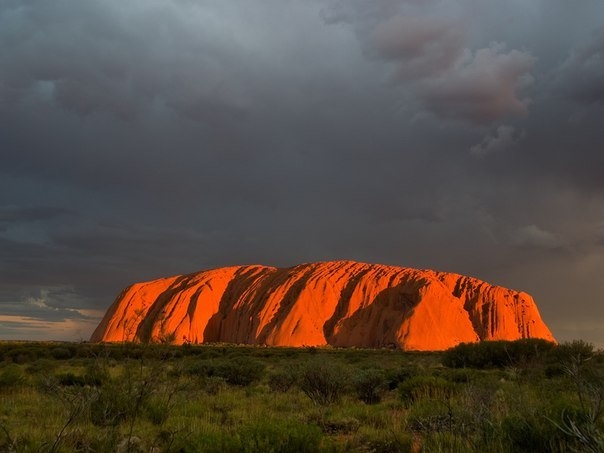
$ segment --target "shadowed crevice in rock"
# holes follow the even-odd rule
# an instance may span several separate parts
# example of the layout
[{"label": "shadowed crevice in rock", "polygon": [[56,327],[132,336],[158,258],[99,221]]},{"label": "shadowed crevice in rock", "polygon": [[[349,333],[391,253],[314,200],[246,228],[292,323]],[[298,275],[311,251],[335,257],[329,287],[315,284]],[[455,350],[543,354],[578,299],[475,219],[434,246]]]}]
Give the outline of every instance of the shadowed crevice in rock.
[{"label": "shadowed crevice in rock", "polygon": [[160,324],[165,323],[167,316],[163,311],[165,306],[173,296],[176,293],[185,287],[190,277],[188,274],[180,277],[167,289],[157,297],[156,301],[153,304],[148,310],[145,316],[138,325],[136,332],[135,339],[142,342],[150,342],[152,338],[153,325],[159,322]]},{"label": "shadowed crevice in rock", "polygon": [[265,344],[268,337],[273,331],[290,313],[299,295],[307,282],[309,275],[312,274],[313,268],[298,270],[299,266],[287,270],[287,279],[295,279],[295,281],[289,288],[282,299],[282,300],[277,311],[269,322],[261,330],[257,336],[256,340],[261,344]]},{"label": "shadowed crevice in rock", "polygon": [[375,348],[388,347],[399,347],[397,335],[404,321],[410,314],[419,301],[419,293],[410,293],[404,284],[384,289],[364,308],[358,310],[351,316],[342,321],[336,333],[332,334],[330,344],[344,347],[355,346],[355,343],[362,343],[366,346]]},{"label": "shadowed crevice in rock", "polygon": [[221,298],[219,305],[218,312],[209,319],[203,334],[204,342],[234,341],[229,338],[233,337],[233,332],[222,333],[223,325],[228,317],[240,318],[239,308],[234,307],[240,299],[242,292],[259,278],[259,267],[242,267],[237,271],[232,279],[227,286]]},{"label": "shadowed crevice in rock", "polygon": [[193,318],[198,304],[201,293],[204,289],[204,286],[207,286],[207,284],[201,286],[195,291],[190,300],[187,310],[187,314],[189,318]]},{"label": "shadowed crevice in rock", "polygon": [[342,291],[334,312],[331,318],[324,324],[323,331],[326,339],[329,344],[335,344],[336,340],[334,337],[334,330],[335,326],[347,312],[350,304],[350,300],[353,292],[364,275],[366,275],[370,270],[370,268],[365,268],[352,275]]},{"label": "shadowed crevice in rock", "polygon": [[[118,312],[119,308],[118,302],[123,300],[133,289],[135,285],[131,285],[122,291],[111,306],[101,322],[92,335],[91,341],[100,341],[102,338],[95,338],[99,332],[106,331],[109,327],[110,321],[116,321],[118,325],[124,326],[124,334],[130,329],[135,329],[139,326],[131,326],[127,325],[134,320],[128,319],[128,314],[126,310]],[[122,341],[127,339],[125,334]]]}]

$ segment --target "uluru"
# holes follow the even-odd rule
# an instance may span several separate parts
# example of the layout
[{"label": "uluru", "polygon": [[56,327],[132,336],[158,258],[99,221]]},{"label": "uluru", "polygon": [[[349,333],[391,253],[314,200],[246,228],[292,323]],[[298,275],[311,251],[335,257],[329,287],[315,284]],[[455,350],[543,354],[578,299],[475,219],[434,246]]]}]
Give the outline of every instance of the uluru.
[{"label": "uluru", "polygon": [[124,290],[110,307],[91,337],[92,342],[135,342],[212,343],[217,342],[277,346],[319,346],[379,348],[392,347],[408,350],[443,350],[464,342],[534,338],[555,341],[530,294],[490,284],[475,278],[452,273],[347,261],[333,261],[302,264],[287,268],[252,265],[227,267],[133,284]]}]

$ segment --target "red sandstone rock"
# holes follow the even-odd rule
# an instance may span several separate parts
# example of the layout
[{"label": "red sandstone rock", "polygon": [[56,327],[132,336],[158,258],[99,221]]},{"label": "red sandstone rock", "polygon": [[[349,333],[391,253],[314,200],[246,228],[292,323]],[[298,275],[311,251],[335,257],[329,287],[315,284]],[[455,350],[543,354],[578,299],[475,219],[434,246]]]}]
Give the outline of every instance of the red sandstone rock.
[{"label": "red sandstone rock", "polygon": [[292,268],[277,268],[254,265],[222,268],[132,285],[119,295],[91,337],[91,341],[155,341],[170,340],[176,343],[222,342],[279,346],[319,346],[323,345],[369,347],[395,346],[407,350],[443,350],[462,342],[474,342],[482,340],[514,340],[524,338],[539,338],[556,341],[542,320],[533,299],[527,294],[488,284],[477,279],[450,273],[344,261],[303,264]]}]

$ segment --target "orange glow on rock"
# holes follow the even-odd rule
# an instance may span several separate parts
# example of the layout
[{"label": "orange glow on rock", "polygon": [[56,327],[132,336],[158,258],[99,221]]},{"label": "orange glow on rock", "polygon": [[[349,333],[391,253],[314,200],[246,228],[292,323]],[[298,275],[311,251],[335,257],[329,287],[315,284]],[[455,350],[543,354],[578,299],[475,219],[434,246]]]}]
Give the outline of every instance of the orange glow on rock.
[{"label": "orange glow on rock", "polygon": [[456,274],[346,261],[301,264],[292,268],[277,268],[255,265],[222,268],[131,285],[119,295],[91,337],[92,342],[142,341],[172,341],[176,344],[214,342],[279,346],[317,346],[396,347],[408,350],[443,350],[462,342],[474,342],[482,340],[514,340],[524,338],[539,338],[555,341],[550,331],[541,319],[534,301],[528,294],[488,284],[477,279]]}]

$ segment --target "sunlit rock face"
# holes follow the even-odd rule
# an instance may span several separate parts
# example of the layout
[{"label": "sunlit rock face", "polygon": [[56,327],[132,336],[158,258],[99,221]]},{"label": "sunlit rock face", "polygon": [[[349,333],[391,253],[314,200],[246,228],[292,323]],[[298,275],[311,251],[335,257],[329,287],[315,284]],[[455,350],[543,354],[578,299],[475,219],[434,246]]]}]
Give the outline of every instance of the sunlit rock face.
[{"label": "sunlit rock face", "polygon": [[123,341],[193,343],[221,342],[278,346],[395,347],[407,350],[443,350],[462,342],[476,342],[482,340],[512,340],[524,338],[539,338],[555,341],[550,331],[543,321],[531,296],[526,293],[491,285],[477,279],[450,273],[345,261],[302,264],[291,268],[278,268],[255,265],[222,268],[135,284],[124,290],[109,309],[92,336],[91,341],[119,342]]}]

